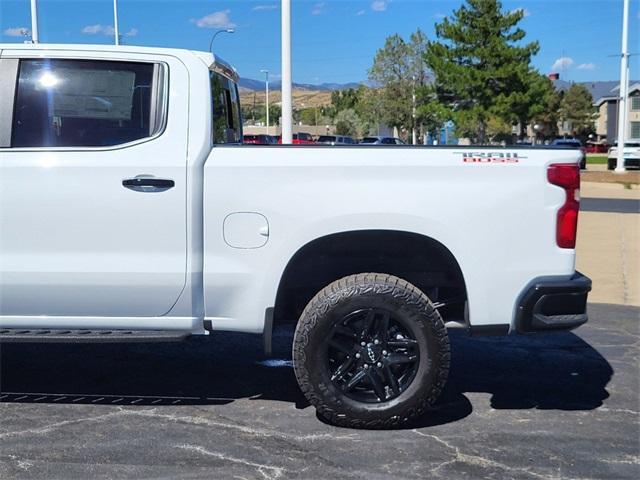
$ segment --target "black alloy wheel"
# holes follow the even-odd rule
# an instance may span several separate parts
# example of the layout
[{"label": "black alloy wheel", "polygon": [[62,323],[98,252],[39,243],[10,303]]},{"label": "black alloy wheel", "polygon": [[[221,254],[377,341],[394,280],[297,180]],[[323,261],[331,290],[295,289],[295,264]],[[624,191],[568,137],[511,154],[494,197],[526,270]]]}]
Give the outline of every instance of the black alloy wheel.
[{"label": "black alloy wheel", "polygon": [[349,397],[359,402],[378,403],[387,401],[397,397],[409,386],[415,377],[420,357],[418,343],[407,328],[389,310],[375,308],[357,310],[346,315],[335,324],[327,344],[327,359],[331,376],[331,381]]}]

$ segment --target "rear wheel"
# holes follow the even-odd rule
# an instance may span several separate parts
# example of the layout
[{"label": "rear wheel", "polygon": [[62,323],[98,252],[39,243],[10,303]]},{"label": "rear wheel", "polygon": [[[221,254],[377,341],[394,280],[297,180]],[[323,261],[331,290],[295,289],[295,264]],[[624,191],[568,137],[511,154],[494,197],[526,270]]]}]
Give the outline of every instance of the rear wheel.
[{"label": "rear wheel", "polygon": [[416,287],[397,277],[381,274],[357,274],[335,281],[317,294],[306,307],[296,329],[293,354],[296,377],[306,397],[316,408],[320,415],[332,423],[344,426],[364,428],[389,428],[405,423],[422,414],[438,397],[446,381],[450,358],[449,340],[442,319],[427,297]]}]

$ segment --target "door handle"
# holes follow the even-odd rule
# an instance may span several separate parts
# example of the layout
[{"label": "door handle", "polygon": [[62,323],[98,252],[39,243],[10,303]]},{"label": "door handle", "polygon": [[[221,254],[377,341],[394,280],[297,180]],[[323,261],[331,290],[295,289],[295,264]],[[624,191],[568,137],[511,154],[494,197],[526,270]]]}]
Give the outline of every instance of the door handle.
[{"label": "door handle", "polygon": [[163,192],[172,188],[175,186],[175,182],[170,179],[163,179],[152,177],[136,177],[134,178],[126,179],[121,182],[124,187],[137,192],[145,192],[149,193],[156,192]]}]

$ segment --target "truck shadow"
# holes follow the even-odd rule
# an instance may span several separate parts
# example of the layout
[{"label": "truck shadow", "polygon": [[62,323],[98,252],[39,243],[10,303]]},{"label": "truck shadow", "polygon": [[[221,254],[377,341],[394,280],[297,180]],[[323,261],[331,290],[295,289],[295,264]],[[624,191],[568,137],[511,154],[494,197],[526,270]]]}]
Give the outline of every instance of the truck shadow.
[{"label": "truck shadow", "polygon": [[[241,398],[293,402],[298,409],[309,406],[297,386],[290,360],[291,330],[284,328],[276,331],[273,348],[277,360],[264,359],[261,353],[261,338],[249,335],[218,333],[209,338],[195,338],[176,344],[3,344],[0,350],[0,402],[62,404],[151,405],[224,405]],[[605,388],[613,374],[612,366],[593,348],[572,332],[531,336],[470,338],[460,332],[452,332],[452,362],[448,385],[433,410],[409,427],[416,428],[453,422],[469,415],[474,408],[465,394],[475,392],[488,393],[493,409],[531,409],[590,410],[599,407],[608,396]]]}]

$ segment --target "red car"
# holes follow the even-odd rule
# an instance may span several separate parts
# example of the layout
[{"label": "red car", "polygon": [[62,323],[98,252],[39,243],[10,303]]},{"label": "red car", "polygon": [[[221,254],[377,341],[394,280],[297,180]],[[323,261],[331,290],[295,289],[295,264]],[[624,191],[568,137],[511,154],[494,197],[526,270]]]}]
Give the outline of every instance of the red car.
[{"label": "red car", "polygon": [[[293,134],[293,145],[311,145],[316,143],[311,135],[311,134],[301,132]],[[281,136],[278,136],[278,144],[282,144],[282,140]]]},{"label": "red car", "polygon": [[586,153],[607,153],[610,146],[605,143],[587,142],[586,145]]},{"label": "red car", "polygon": [[263,134],[257,135],[243,135],[243,144],[266,145],[271,145],[276,143],[275,139],[272,136]]}]

